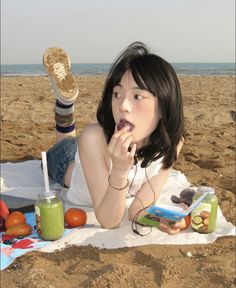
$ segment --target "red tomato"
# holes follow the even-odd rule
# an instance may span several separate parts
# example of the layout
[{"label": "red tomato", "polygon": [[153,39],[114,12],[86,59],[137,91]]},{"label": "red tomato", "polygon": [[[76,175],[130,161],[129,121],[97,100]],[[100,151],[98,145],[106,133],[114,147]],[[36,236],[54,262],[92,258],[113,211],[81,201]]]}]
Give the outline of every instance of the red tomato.
[{"label": "red tomato", "polygon": [[15,211],[11,213],[10,213],[6,220],[5,225],[6,229],[7,228],[18,225],[19,224],[24,224],[26,223],[26,219],[23,213],[19,211]]},{"label": "red tomato", "polygon": [[8,206],[7,205],[4,201],[0,199],[0,216],[6,220],[9,214]]},{"label": "red tomato", "polygon": [[65,221],[70,227],[76,227],[85,225],[87,220],[87,215],[85,211],[81,209],[77,208],[69,208],[65,213],[64,215]]}]

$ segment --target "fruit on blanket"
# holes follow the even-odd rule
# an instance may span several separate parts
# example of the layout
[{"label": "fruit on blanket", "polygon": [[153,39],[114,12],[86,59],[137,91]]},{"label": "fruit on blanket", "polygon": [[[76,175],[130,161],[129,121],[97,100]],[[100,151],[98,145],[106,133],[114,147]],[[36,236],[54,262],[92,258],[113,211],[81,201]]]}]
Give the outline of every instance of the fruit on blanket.
[{"label": "fruit on blanket", "polygon": [[5,231],[5,220],[1,215],[0,217],[0,232],[3,231]]},{"label": "fruit on blanket", "polygon": [[25,236],[30,235],[32,231],[32,227],[29,225],[25,223],[21,224],[20,224],[13,226],[9,227],[5,232],[6,235],[15,236],[15,237],[18,236]]},{"label": "fruit on blanket", "polygon": [[76,208],[69,208],[65,213],[64,215],[65,221],[70,227],[76,227],[85,225],[87,220],[87,216],[86,212],[82,209]]},{"label": "fruit on blanket", "polygon": [[0,216],[6,220],[9,214],[8,206],[7,205],[4,201],[0,199]]},{"label": "fruit on blanket", "polygon": [[19,224],[23,224],[26,223],[26,219],[23,213],[19,211],[15,211],[11,213],[10,213],[6,220],[5,225],[5,226],[7,229],[13,226],[15,226]]}]

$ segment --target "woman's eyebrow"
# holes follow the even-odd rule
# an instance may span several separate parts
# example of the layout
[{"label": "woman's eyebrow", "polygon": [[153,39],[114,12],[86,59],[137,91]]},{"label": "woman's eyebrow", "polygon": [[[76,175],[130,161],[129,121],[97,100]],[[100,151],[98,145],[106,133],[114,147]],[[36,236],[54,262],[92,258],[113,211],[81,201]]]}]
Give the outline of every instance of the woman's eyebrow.
[{"label": "woman's eyebrow", "polygon": [[[137,90],[146,90],[138,86],[135,86],[130,89]],[[115,86],[115,87],[118,86],[122,88],[124,88],[120,83],[116,85]]]}]

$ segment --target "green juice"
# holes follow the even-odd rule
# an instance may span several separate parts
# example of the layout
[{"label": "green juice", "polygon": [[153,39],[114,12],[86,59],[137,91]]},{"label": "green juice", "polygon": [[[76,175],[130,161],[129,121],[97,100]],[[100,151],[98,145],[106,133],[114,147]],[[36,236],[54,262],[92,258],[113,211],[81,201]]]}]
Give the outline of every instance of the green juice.
[{"label": "green juice", "polygon": [[197,207],[192,211],[191,216],[191,226],[193,230],[199,233],[205,233],[205,234],[213,232],[215,230],[216,224],[218,205],[218,201],[217,197],[213,188],[205,186],[200,186],[202,187],[199,187],[197,192],[194,196],[193,198],[193,202],[197,200],[204,192],[208,191],[209,193]]},{"label": "green juice", "polygon": [[64,210],[63,203],[59,198],[54,195],[49,195],[51,196],[46,196],[41,198],[37,201],[35,205],[36,223],[37,231],[39,235],[40,238],[44,240],[56,240],[62,237],[64,232]]}]

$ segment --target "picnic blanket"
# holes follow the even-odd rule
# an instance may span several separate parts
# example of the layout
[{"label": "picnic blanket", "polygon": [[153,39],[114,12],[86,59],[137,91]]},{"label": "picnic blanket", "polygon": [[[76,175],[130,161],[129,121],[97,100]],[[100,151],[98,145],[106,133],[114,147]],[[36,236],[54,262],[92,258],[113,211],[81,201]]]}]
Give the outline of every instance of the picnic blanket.
[{"label": "picnic blanket", "polygon": [[[194,232],[189,228],[176,235],[169,235],[160,231],[153,227],[151,233],[143,237],[135,234],[131,228],[131,223],[128,219],[127,209],[119,228],[115,229],[102,229],[97,221],[92,209],[88,207],[79,207],[87,211],[88,220],[86,225],[80,228],[66,229],[63,237],[59,240],[50,242],[39,239],[35,230],[27,237],[18,240],[11,245],[6,245],[1,242],[1,270],[4,269],[13,262],[15,258],[33,250],[48,252],[52,252],[58,249],[62,249],[68,245],[90,245],[97,247],[110,249],[145,245],[152,244],[171,244],[175,245],[192,244],[204,244],[213,242],[219,237],[230,235],[235,235],[235,227],[229,222],[227,222],[219,207],[218,209],[217,224],[214,232],[209,234],[201,234]],[[40,160],[34,160],[17,163],[1,163],[1,193],[20,196],[31,199],[37,199],[44,189],[43,173],[40,164]],[[172,170],[165,186],[158,201],[169,202],[172,195],[178,195],[185,188],[191,185],[186,178],[180,171]],[[64,200],[65,208],[76,207],[66,199],[66,189],[62,187],[50,179],[50,188],[56,191],[60,197]],[[26,213],[27,224],[28,222],[33,228],[35,224],[35,217],[34,213]],[[127,208],[133,199],[127,199]]]}]

